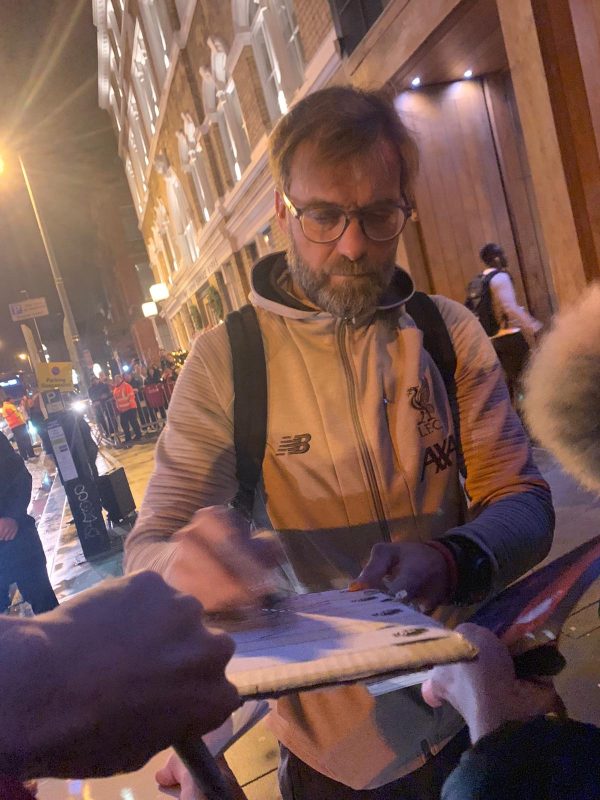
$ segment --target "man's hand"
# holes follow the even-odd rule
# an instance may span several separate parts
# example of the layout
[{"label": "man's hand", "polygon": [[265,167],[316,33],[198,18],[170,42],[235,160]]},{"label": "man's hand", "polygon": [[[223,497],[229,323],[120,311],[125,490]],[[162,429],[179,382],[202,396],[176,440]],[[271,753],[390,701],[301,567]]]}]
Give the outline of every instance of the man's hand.
[{"label": "man's hand", "polygon": [[147,572],[108,582],[33,620],[6,621],[0,628],[2,702],[4,723],[0,728],[0,772],[14,773],[23,778],[39,776],[73,777],[100,776],[138,769],[155,753],[186,736],[198,737],[221,724],[240,703],[237,691],[225,678],[224,669],[233,652],[233,643],[227,636],[210,634],[201,622],[202,609],[197,600],[174,591],[156,574]]},{"label": "man's hand", "polygon": [[[177,755],[173,753],[162,768],[157,771],[155,777],[160,786],[168,788],[179,785],[180,789],[179,800],[205,800],[203,793],[198,789],[190,773]],[[224,757],[220,756],[216,759],[224,782],[234,800],[248,800],[228,765]]]},{"label": "man's hand", "polygon": [[430,613],[440,604],[447,601],[450,588],[450,580],[447,563],[442,554],[422,543],[403,542],[399,543],[378,543],[372,549],[369,561],[360,574],[350,585],[351,590],[370,588],[384,589],[395,593],[404,591],[406,601],[416,604],[426,613]]},{"label": "man's hand", "polygon": [[477,625],[467,623],[457,627],[457,631],[462,634],[479,649],[479,656],[473,661],[435,667],[430,677],[422,686],[423,697],[430,706],[436,707],[447,701],[458,711],[468,724],[472,743],[491,732],[507,721],[525,720],[547,712],[555,706],[557,695],[552,685],[516,679],[512,659],[507,648],[493,633]]},{"label": "man's hand", "polygon": [[272,542],[250,537],[250,523],[238,511],[222,506],[202,508],[195,514],[190,523],[175,534],[171,541],[176,545],[174,555],[163,573],[165,580],[172,586],[199,599],[209,612],[252,605],[275,590],[269,570],[277,563],[277,553]]},{"label": "man's hand", "polygon": [[18,526],[15,520],[9,517],[0,518],[0,541],[9,541],[15,538],[18,531]]}]

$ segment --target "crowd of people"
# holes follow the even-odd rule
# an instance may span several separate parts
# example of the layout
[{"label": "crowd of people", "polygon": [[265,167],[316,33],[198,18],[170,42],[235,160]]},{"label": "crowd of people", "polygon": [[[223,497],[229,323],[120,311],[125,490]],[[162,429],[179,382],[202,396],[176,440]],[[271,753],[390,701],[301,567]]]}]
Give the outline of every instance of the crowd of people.
[{"label": "crowd of people", "polygon": [[[275,211],[288,248],[260,260],[253,269],[252,313],[241,341],[223,324],[198,338],[177,381],[138,522],[126,541],[125,578],[26,623],[0,620],[0,637],[9,644],[0,665],[5,722],[0,733],[0,774],[9,782],[41,775],[84,776],[136,768],[155,751],[187,734],[201,734],[222,721],[240,702],[223,673],[233,647],[228,639],[207,634],[200,613],[256,604],[273,589],[273,538],[283,550],[287,575],[296,590],[385,586],[448,625],[461,625],[481,603],[542,561],[553,543],[554,513],[549,488],[534,462],[529,439],[513,406],[495,347],[477,318],[459,302],[417,294],[409,274],[394,264],[398,238],[409,217],[417,149],[391,103],[377,93],[337,85],[304,97],[278,123],[270,138],[270,162],[275,184]],[[471,800],[496,797],[568,800],[600,799],[597,765],[600,747],[598,729],[556,717],[556,694],[550,685],[517,679],[508,650],[490,633],[468,625],[459,629],[479,647],[480,657],[472,663],[437,667],[420,692],[411,687],[374,698],[359,684],[279,697],[268,720],[280,743],[279,785],[283,800]],[[541,386],[527,413],[540,440],[573,456],[559,375],[573,354],[550,335],[541,352],[551,352],[554,393]],[[588,456],[578,467],[600,485],[600,438],[594,425],[588,425]],[[122,396],[123,424],[133,426],[132,379],[122,376],[105,390]],[[159,776],[161,783],[188,784],[184,765],[174,757]],[[135,380],[164,380],[165,367],[155,365]],[[253,392],[237,396],[241,371],[253,378]],[[586,386],[585,409],[597,401],[598,382]],[[235,349],[254,337],[253,362]],[[500,302],[509,284],[500,276],[496,301]],[[448,344],[445,361],[440,360],[440,339]],[[33,661],[34,675],[19,666]],[[544,407],[543,427],[535,402]]]},{"label": "crowd of people", "polygon": [[160,350],[158,361],[151,361],[147,366],[136,358],[130,368],[117,373],[111,378],[104,372],[92,377],[88,393],[93,408],[95,419],[105,437],[117,435],[119,424],[124,435],[125,443],[140,441],[143,436],[141,426],[155,425],[158,419],[166,419],[166,410],[178,372],[175,362],[166,351]]}]

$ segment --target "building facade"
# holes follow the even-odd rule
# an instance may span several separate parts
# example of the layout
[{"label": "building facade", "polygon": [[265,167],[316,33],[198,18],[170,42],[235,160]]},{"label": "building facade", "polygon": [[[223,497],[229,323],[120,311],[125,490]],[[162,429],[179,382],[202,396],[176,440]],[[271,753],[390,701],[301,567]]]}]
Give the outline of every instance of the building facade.
[{"label": "building facade", "polygon": [[274,220],[272,183],[267,164],[267,137],[278,119],[299,97],[336,81],[393,91],[398,110],[414,133],[421,151],[421,164],[414,191],[415,212],[399,244],[398,260],[411,271],[419,288],[463,300],[466,283],[478,269],[478,251],[487,241],[497,241],[507,250],[520,299],[544,320],[562,302],[574,299],[584,284],[598,275],[600,248],[600,120],[597,103],[600,62],[600,10],[598,0],[444,0],[427,3],[383,0],[92,0],[98,35],[100,105],[110,113],[155,283],[167,284],[170,296],[160,304],[159,323],[167,325],[174,345],[186,349],[195,333],[214,326],[229,311],[247,302],[250,266],[261,255],[283,247],[283,238]]}]

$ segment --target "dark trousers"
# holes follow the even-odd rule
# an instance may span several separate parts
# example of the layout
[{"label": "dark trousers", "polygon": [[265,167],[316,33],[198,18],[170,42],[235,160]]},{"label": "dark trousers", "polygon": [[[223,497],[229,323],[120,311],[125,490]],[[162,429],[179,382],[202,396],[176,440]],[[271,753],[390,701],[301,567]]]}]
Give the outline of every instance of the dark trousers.
[{"label": "dark trousers", "polygon": [[521,378],[529,356],[529,347],[522,333],[520,331],[492,338],[491,340],[504,372],[511,400],[515,406],[518,402]]},{"label": "dark trousers", "polygon": [[47,421],[42,414],[37,415],[31,412],[30,417],[32,423],[36,429],[41,440],[44,452],[49,455],[53,455],[53,452],[47,429]]},{"label": "dark trousers", "polygon": [[23,424],[11,429],[20,454],[24,460],[35,457],[35,454],[27,427],[27,424]]},{"label": "dark trousers", "polygon": [[419,769],[398,780],[370,790],[354,790],[321,774],[303,762],[282,745],[279,772],[280,789],[283,800],[435,800],[439,800],[442,787],[447,777],[457,765],[463,752],[470,746],[468,731],[466,727],[445,746],[437,755],[433,756]]},{"label": "dark trousers", "polygon": [[141,438],[141,431],[137,416],[137,407],[120,413],[120,421],[125,437],[125,442],[129,442],[131,439],[131,435],[130,426],[133,430],[135,439]]},{"label": "dark trousers", "polygon": [[32,518],[28,518],[20,525],[15,539],[0,543],[0,614],[9,606],[9,588],[11,583],[16,583],[22,596],[32,607],[34,613],[38,614],[49,611],[57,606],[58,602],[48,576],[44,551]]}]

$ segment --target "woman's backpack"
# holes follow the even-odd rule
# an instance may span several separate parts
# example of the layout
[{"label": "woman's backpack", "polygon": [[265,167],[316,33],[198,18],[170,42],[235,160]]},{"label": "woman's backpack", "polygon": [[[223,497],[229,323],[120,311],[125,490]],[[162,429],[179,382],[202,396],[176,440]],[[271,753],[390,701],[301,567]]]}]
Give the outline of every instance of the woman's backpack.
[{"label": "woman's backpack", "polygon": [[469,282],[467,289],[467,296],[465,301],[465,305],[478,319],[488,336],[493,336],[498,333],[500,326],[494,314],[493,305],[490,287],[490,283],[493,277],[498,274],[499,270],[494,270],[486,274],[480,273]]}]

